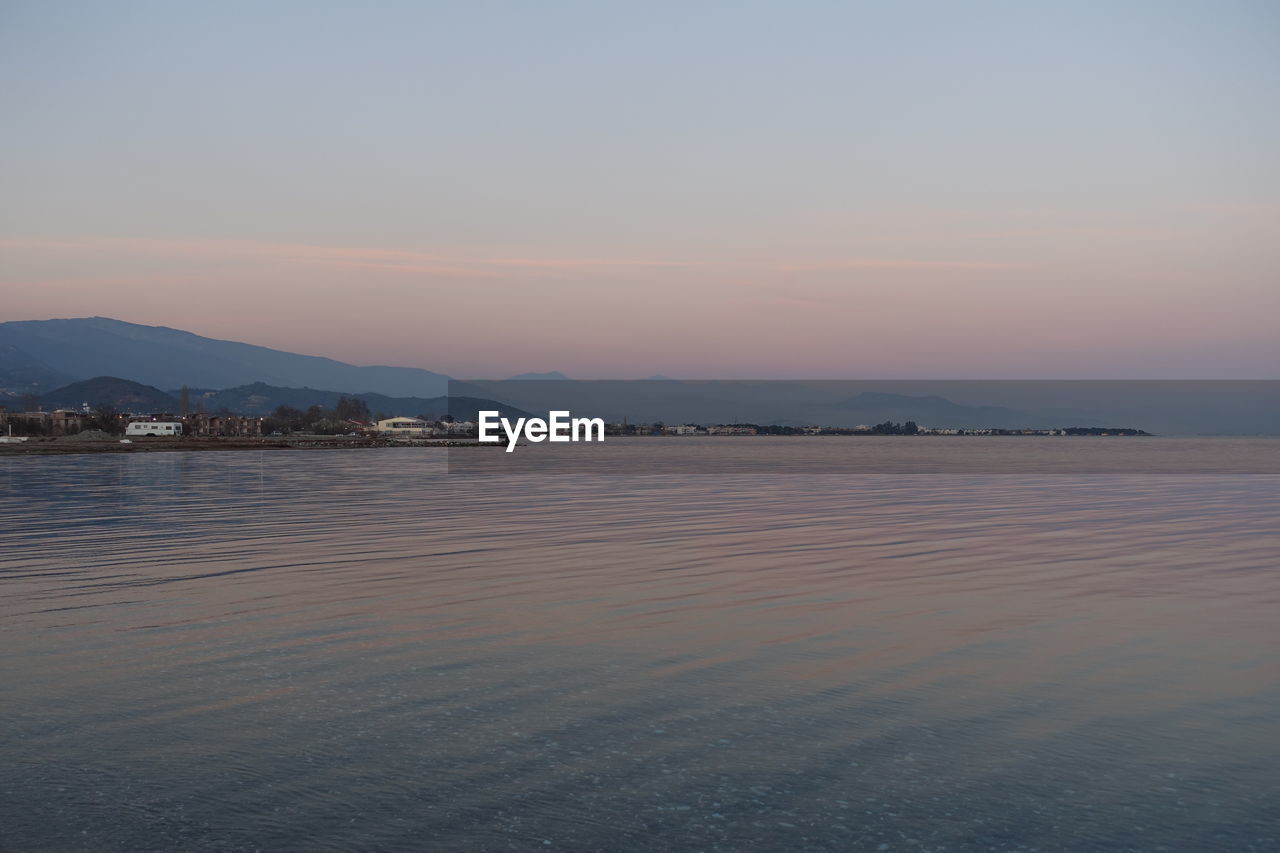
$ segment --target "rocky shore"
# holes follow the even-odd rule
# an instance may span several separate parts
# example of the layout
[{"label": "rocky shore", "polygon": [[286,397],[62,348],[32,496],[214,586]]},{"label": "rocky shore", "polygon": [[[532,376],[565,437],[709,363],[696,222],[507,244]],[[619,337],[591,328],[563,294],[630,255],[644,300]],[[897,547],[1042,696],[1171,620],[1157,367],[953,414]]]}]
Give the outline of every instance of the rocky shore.
[{"label": "rocky shore", "polygon": [[330,436],[296,435],[249,437],[134,437],[125,442],[120,437],[94,431],[77,435],[30,437],[25,441],[0,443],[0,456],[55,455],[90,453],[126,453],[145,452],[317,449],[341,449],[419,446],[424,447],[441,447],[498,446],[490,444],[483,445],[473,440],[429,439],[413,440],[363,436]]}]

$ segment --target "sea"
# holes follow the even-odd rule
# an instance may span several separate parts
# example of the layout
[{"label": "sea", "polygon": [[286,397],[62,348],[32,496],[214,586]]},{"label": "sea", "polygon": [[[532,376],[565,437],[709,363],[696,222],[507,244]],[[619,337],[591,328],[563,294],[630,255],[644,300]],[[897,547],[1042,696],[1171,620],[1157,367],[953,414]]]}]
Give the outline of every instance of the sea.
[{"label": "sea", "polygon": [[1073,470],[1059,438],[991,438],[963,465],[946,467],[930,439],[729,438],[607,441],[590,465],[501,468],[498,447],[118,453],[0,459],[0,851],[1280,851],[1280,439],[1081,439],[1096,454]]}]

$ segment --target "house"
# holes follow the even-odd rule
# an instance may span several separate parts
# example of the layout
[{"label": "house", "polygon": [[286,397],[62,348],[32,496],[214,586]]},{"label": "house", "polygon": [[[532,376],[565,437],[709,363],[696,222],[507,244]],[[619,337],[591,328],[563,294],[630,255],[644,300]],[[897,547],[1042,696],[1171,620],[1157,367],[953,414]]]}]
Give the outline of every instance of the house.
[{"label": "house", "polygon": [[476,434],[477,430],[477,423],[470,421],[453,421],[451,422],[444,422],[440,425],[444,430],[445,434],[452,436],[468,436]]},{"label": "house", "polygon": [[402,417],[394,417],[377,421],[375,428],[378,433],[387,436],[420,437],[428,437],[435,434],[435,429],[427,422],[418,418]]},{"label": "house", "polygon": [[42,411],[32,411],[30,412],[6,412],[0,413],[0,427],[4,427],[6,432],[15,432],[19,435],[43,435],[51,433],[50,420],[50,414]]},{"label": "house", "polygon": [[93,419],[93,415],[78,411],[60,409],[49,413],[48,422],[52,433],[56,435],[73,435],[82,431],[87,423]]},{"label": "house", "polygon": [[186,426],[186,432],[191,435],[204,437],[219,436],[257,436],[262,434],[262,418],[225,414],[211,414],[202,412],[186,416],[183,420]]}]

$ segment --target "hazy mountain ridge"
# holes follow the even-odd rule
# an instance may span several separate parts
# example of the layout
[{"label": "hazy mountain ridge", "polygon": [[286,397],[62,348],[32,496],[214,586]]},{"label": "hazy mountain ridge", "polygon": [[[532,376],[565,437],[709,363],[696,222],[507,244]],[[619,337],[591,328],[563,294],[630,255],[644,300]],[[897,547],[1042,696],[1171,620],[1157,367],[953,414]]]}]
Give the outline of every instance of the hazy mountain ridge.
[{"label": "hazy mountain ridge", "polygon": [[40,394],[67,384],[76,378],[54,369],[12,344],[4,343],[0,338],[0,392],[7,392],[16,396],[32,393]]},{"label": "hazy mountain ridge", "polygon": [[[529,417],[528,412],[492,400],[466,396],[440,396],[428,398],[404,397],[399,398],[376,394],[357,394],[317,389],[276,387],[257,383],[237,388],[219,390],[188,389],[190,411],[202,410],[211,413],[226,411],[245,416],[268,416],[281,406],[304,410],[314,406],[332,410],[343,396],[364,400],[372,416],[439,416],[448,414],[459,420],[475,420],[478,409],[497,410],[505,417]],[[39,397],[39,405],[46,410],[64,409],[73,410],[107,408],[126,413],[178,413],[180,409],[180,391],[167,392],[158,388],[119,377],[102,376],[69,384]],[[0,405],[9,405],[16,409],[25,409],[26,400],[12,395],[8,399],[0,398]]]},{"label": "hazy mountain ridge", "polygon": [[1042,415],[1001,406],[963,405],[937,395],[913,395],[868,391],[829,401],[802,382],[770,381],[686,381],[668,379],[548,383],[532,380],[450,382],[451,393],[500,397],[528,410],[559,409],[600,416],[609,421],[723,423],[743,422],[796,426],[815,424],[846,427],[887,421],[914,421],[923,426],[978,428],[1008,428],[1054,426]]},{"label": "hazy mountain ridge", "polygon": [[126,377],[157,388],[195,387],[226,388],[262,382],[278,387],[345,388],[391,396],[444,396],[449,377],[423,369],[385,366],[355,366],[324,357],[302,355],[245,343],[214,339],[171,328],[140,325],[103,317],[0,322],[0,346],[7,355],[0,377],[0,388],[18,393],[49,388],[52,378],[64,382],[109,374]]},{"label": "hazy mountain ridge", "polygon": [[1010,428],[1051,426],[1039,415],[1000,406],[970,406],[959,404],[938,395],[915,396],[880,392],[862,392],[832,406],[827,418],[843,422],[854,420],[869,424],[887,421],[914,421],[923,426],[938,426],[968,428]]},{"label": "hazy mountain ridge", "polygon": [[532,380],[553,381],[572,381],[571,378],[558,371],[551,371],[547,372],[529,372],[510,377],[508,381],[528,381]]},{"label": "hazy mountain ridge", "polygon": [[364,401],[372,415],[383,414],[387,416],[451,415],[460,420],[473,420],[478,409],[496,409],[507,417],[528,417],[529,413],[496,401],[468,396],[396,397],[373,393],[352,393],[309,388],[295,388],[271,386],[264,383],[251,384],[222,390],[189,389],[190,403],[193,408],[199,403],[207,411],[229,410],[242,415],[266,416],[281,405],[304,410],[314,405],[331,410],[343,396]]},{"label": "hazy mountain ridge", "polygon": [[[522,380],[455,382],[438,373],[412,368],[364,367],[247,344],[213,339],[174,329],[101,318],[0,322],[0,405],[24,409],[33,394],[47,407],[77,408],[102,402],[124,409],[148,400],[174,399],[181,385],[203,390],[206,408],[265,415],[280,405],[330,407],[343,394],[364,399],[372,412],[412,415],[448,411],[456,417],[472,417],[477,405],[515,415],[559,409],[610,420],[846,426],[912,420],[927,427],[994,428],[1089,426],[1133,427],[1164,434],[1280,435],[1280,382],[1259,380],[1118,381],[1096,380],[838,380],[574,381],[557,372],[524,375]],[[106,374],[144,387],[91,390],[93,385],[68,390],[65,385]]]},{"label": "hazy mountain ridge", "polygon": [[91,410],[106,407],[123,412],[149,413],[154,412],[176,412],[179,405],[178,399],[160,389],[141,383],[113,376],[102,376],[76,382],[40,396],[40,405],[47,410],[61,409],[80,410],[86,403]]},{"label": "hazy mountain ridge", "polygon": [[776,380],[617,381],[595,380],[574,382],[494,381],[450,382],[451,393],[498,398],[529,411],[561,409],[614,421],[684,423],[751,423],[793,426],[816,425],[850,427],[862,424],[912,420],[923,427],[975,429],[1090,427],[1135,428],[1166,435],[1280,435],[1280,382],[1267,380]]}]

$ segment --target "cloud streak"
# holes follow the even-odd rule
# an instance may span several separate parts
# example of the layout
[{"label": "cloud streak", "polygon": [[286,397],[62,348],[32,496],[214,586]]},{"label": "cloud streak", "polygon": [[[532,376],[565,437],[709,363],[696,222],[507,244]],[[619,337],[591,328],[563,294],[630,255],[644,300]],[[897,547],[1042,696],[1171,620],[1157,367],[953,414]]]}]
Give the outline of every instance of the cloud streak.
[{"label": "cloud streak", "polygon": [[344,266],[388,273],[469,278],[497,278],[519,271],[568,273],[613,269],[681,269],[796,273],[859,270],[946,272],[993,271],[1013,269],[1020,265],[1000,262],[889,258],[852,258],[805,261],[777,261],[701,260],[622,257],[511,257],[473,256],[394,248],[237,241],[87,237],[62,239],[13,238],[0,239],[0,248],[13,252],[103,254],[121,257],[166,257],[220,261],[261,260],[303,264]]}]

